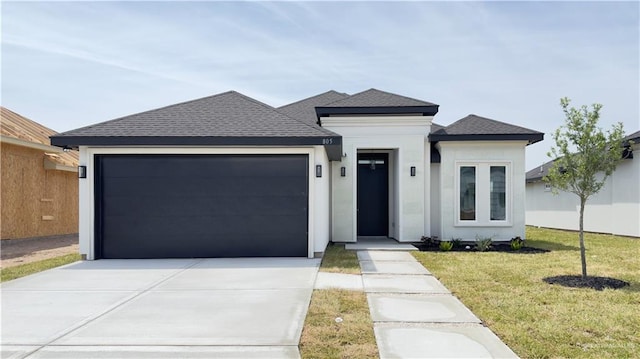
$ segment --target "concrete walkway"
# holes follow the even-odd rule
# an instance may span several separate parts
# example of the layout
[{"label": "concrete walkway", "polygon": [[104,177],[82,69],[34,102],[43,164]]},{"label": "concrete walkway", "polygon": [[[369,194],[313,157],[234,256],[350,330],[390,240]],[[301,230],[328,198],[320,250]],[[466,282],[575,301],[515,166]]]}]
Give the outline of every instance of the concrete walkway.
[{"label": "concrete walkway", "polygon": [[392,358],[517,358],[516,354],[512,351],[463,304],[409,253],[405,251],[373,250],[359,250],[357,253],[361,268],[362,276],[319,272],[316,282],[316,288],[340,288],[366,291],[371,315],[374,324],[374,331],[381,359]]}]

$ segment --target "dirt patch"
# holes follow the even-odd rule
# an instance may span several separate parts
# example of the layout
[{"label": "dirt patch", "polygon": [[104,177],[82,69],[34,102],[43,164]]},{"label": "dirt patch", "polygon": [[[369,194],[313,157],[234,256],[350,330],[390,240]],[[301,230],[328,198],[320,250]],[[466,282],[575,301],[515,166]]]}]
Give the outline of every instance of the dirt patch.
[{"label": "dirt patch", "polygon": [[582,288],[590,288],[601,291],[606,288],[614,289],[618,289],[629,285],[629,283],[618,279],[607,277],[587,276],[585,279],[578,275],[563,275],[559,276],[549,277],[542,279],[547,283],[552,284],[556,284],[567,287]]},{"label": "dirt patch", "polygon": [[1,262],[0,267],[5,268],[60,256],[79,252],[78,239],[78,234],[65,235],[5,240],[0,241],[0,256]]}]

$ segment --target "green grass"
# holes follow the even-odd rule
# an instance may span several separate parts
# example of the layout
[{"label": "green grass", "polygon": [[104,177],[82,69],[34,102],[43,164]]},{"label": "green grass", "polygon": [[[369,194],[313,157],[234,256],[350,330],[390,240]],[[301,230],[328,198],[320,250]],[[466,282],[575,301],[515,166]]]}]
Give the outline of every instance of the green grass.
[{"label": "green grass", "polygon": [[640,353],[640,256],[640,239],[607,235],[585,234],[588,275],[612,277],[626,281],[631,285],[622,289],[597,291],[592,289],[570,288],[544,283],[542,279],[549,276],[580,274],[580,258],[577,233],[545,229],[527,228],[526,245],[552,250],[548,253],[525,254],[490,252],[418,252],[413,255],[437,277],[522,358],[634,358]]},{"label": "green grass", "polygon": [[[320,359],[331,358],[378,358],[378,352],[365,292],[334,289],[328,290],[314,290],[305,322],[299,347],[302,358],[316,358]],[[356,252],[345,250],[343,245],[328,245],[324,255],[320,270],[327,272],[351,274],[359,274],[360,270]],[[335,322],[338,317],[343,320],[339,323]]]},{"label": "green grass", "polygon": [[355,251],[346,251],[343,244],[338,244],[330,243],[327,247],[324,254],[320,271],[336,273],[357,274],[361,273],[358,259]]},{"label": "green grass", "polygon": [[1,269],[1,282],[12,280],[42,271],[53,268],[80,260],[81,258],[80,254],[70,254],[61,256],[30,263],[28,263]]}]

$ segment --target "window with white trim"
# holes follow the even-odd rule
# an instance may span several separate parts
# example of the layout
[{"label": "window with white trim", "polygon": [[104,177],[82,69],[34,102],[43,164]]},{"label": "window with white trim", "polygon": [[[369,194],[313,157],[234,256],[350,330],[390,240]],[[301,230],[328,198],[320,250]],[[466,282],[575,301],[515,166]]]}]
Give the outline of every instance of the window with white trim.
[{"label": "window with white trim", "polygon": [[498,220],[502,221],[506,220],[506,166],[490,166],[490,221]]},{"label": "window with white trim", "polygon": [[460,180],[459,193],[459,200],[460,204],[459,209],[459,219],[462,221],[476,220],[476,167],[474,166],[461,166],[459,169]]},{"label": "window with white trim", "polygon": [[456,208],[457,216],[456,221],[458,225],[484,225],[488,226],[497,225],[509,225],[511,220],[510,189],[511,174],[510,169],[510,163],[500,162],[483,162],[465,163],[461,162],[456,164],[457,188]]}]

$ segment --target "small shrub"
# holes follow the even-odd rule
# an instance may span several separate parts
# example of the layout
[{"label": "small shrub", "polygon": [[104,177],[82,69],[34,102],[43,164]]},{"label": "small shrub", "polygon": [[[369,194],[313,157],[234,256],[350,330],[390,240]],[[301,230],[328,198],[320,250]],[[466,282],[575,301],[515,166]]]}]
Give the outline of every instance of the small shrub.
[{"label": "small shrub", "polygon": [[476,249],[481,252],[482,252],[486,251],[490,249],[492,244],[492,240],[489,236],[489,238],[485,238],[477,239],[476,242]]},{"label": "small shrub", "polygon": [[458,248],[462,246],[461,245],[462,242],[460,238],[452,238],[451,241],[453,245],[454,248]]},{"label": "small shrub", "polygon": [[421,241],[429,247],[436,247],[439,245],[440,241],[439,241],[437,236],[431,237],[423,236],[422,238],[421,236]]},{"label": "small shrub", "polygon": [[442,251],[449,251],[453,248],[454,244],[452,241],[441,241],[439,245],[439,249]]},{"label": "small shrub", "polygon": [[517,251],[521,249],[522,248],[524,244],[524,240],[520,239],[522,238],[518,236],[516,237],[511,239],[510,242],[510,246],[512,250]]}]

